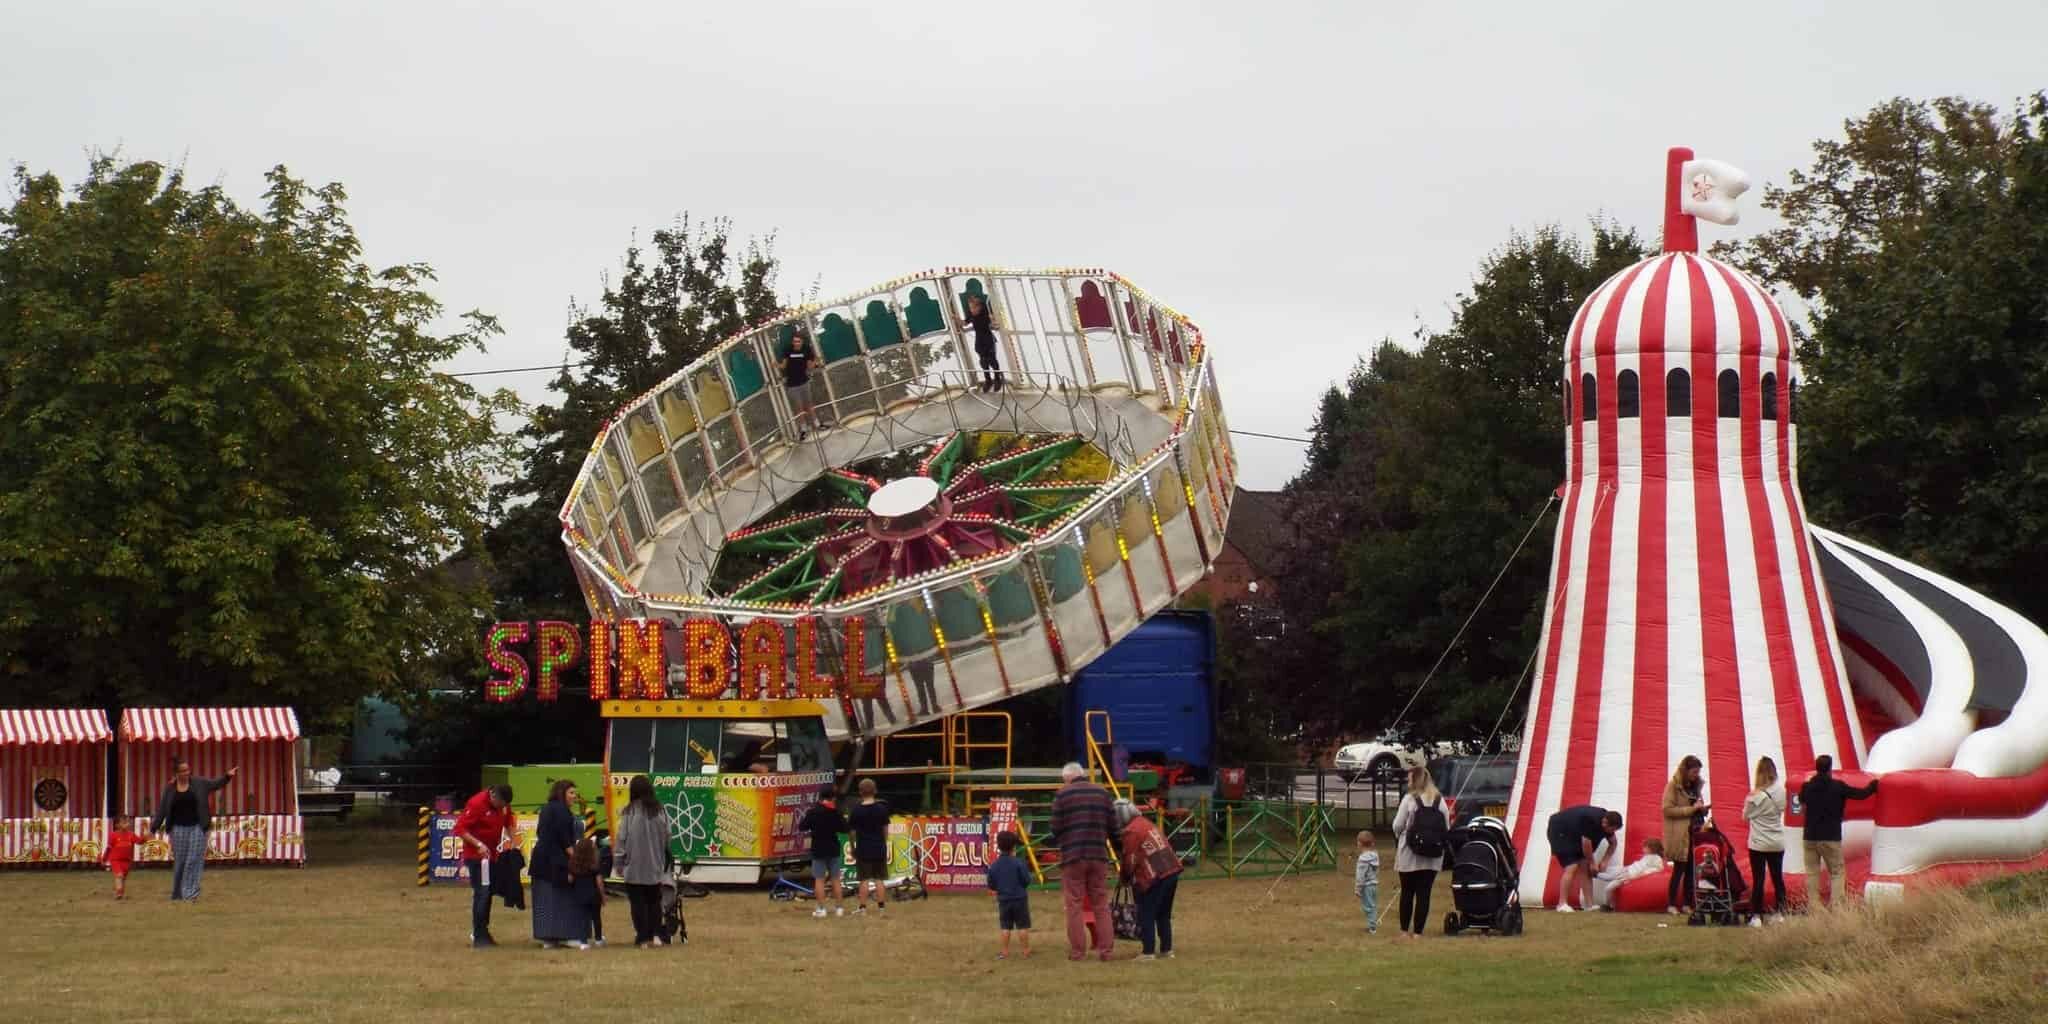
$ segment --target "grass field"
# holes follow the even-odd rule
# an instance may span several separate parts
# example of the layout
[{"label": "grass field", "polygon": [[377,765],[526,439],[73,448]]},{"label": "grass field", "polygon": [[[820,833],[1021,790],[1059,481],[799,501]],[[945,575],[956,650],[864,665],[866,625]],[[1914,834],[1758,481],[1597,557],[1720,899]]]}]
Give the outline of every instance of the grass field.
[{"label": "grass field", "polygon": [[[1406,1022],[1670,1020],[1686,1007],[1707,1010],[1701,1020],[1792,1019],[1859,1019],[1840,1011],[1842,971],[1783,967],[1828,955],[1838,942],[1868,958],[1902,935],[1848,935],[1857,919],[1765,929],[1691,929],[1651,916],[1534,913],[1522,938],[1442,937],[1434,924],[1424,942],[1395,942],[1391,914],[1378,936],[1365,936],[1346,870],[1286,878],[1266,901],[1271,879],[1201,880],[1183,886],[1176,915],[1178,960],[1066,963],[1056,892],[1033,894],[1038,956],[995,963],[992,902],[984,896],[943,895],[893,908],[887,918],[810,919],[807,905],[776,904],[754,891],[686,901],[692,942],[682,949],[634,950],[623,899],[606,907],[612,947],[584,952],[535,949],[524,913],[496,911],[497,951],[467,949],[467,889],[414,887],[410,833],[358,828],[310,835],[313,867],[209,870],[201,903],[170,904],[165,870],[138,872],[127,903],[112,902],[107,874],[87,872],[16,872],[0,875],[0,934],[6,935],[0,1021],[497,1021],[564,1020],[818,1021],[1311,1020],[1377,1017]],[[1967,901],[1980,932],[2003,920],[2024,920],[2033,937],[2021,955],[2041,955],[2042,921],[2024,908],[2038,893],[1998,904]],[[2048,1005],[2019,1001],[1945,1019],[2045,1019]],[[1911,968],[1895,954],[1878,967],[1893,972]],[[1438,890],[1436,918],[1449,908],[1448,891]]]}]

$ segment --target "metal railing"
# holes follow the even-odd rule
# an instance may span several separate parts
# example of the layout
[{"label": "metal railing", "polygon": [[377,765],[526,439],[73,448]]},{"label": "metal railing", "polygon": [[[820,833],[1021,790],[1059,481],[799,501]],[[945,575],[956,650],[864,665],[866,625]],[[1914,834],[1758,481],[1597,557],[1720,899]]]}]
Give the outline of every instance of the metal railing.
[{"label": "metal railing", "polygon": [[[1210,365],[1199,327],[1121,278],[1102,270],[1003,271],[986,268],[952,268],[905,277],[839,301],[803,307],[731,339],[626,405],[594,442],[560,515],[564,538],[593,603],[599,587],[614,606],[690,614],[795,615],[786,608],[710,596],[642,594],[605,550],[618,550],[637,566],[640,548],[662,534],[673,517],[697,514],[709,502],[719,537],[729,531],[715,505],[732,478],[762,469],[764,450],[786,441],[795,420],[786,398],[760,378],[773,363],[774,345],[785,325],[804,324],[815,339],[833,318],[854,332],[855,350],[820,369],[829,409],[867,397],[879,415],[904,402],[927,402],[934,395],[973,394],[965,385],[978,378],[955,303],[959,294],[980,293],[998,320],[1005,376],[1027,384],[1021,392],[1060,397],[1076,433],[1092,438],[1118,466],[1102,495],[1069,514],[1074,523],[1139,489],[1158,465],[1171,459],[1186,481],[1187,458],[1215,461],[1198,467],[1204,475],[1235,476],[1226,442],[1212,437],[1202,453],[1183,452],[1181,443],[1203,411],[1220,417]],[[1110,385],[1159,396],[1161,415],[1171,419],[1168,442],[1140,456],[1125,424],[1105,410],[1098,392]],[[679,507],[642,506],[643,477],[665,464]],[[912,336],[898,298],[908,292],[913,312],[920,301],[943,313],[942,326]],[[638,418],[660,449],[648,458],[615,441],[619,427]],[[671,461],[686,446],[705,457],[707,474],[693,494]],[[856,357],[871,386],[841,396],[834,381],[834,367]],[[675,438],[657,400],[674,392],[687,407],[688,428]],[[960,579],[1021,560],[1032,546],[1027,544],[1000,559],[959,568]],[[588,516],[582,502],[587,486],[608,465],[606,480]],[[884,339],[867,338],[869,316],[880,316],[891,325]],[[742,367],[751,394],[737,396],[732,373]],[[835,613],[852,615],[878,599],[833,607]],[[690,566],[683,574],[693,582],[707,579],[708,567]],[[920,366],[920,346],[939,356]],[[903,394],[898,402],[883,402],[884,392]],[[949,414],[958,423],[958,402],[948,402]]]}]

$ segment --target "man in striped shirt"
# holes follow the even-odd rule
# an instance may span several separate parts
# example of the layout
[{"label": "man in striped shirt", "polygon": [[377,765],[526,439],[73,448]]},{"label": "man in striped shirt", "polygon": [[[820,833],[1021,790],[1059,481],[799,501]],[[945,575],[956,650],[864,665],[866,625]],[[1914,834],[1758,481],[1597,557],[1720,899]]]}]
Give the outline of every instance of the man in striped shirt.
[{"label": "man in striped shirt", "polygon": [[1096,952],[1103,961],[1110,961],[1115,936],[1109,911],[1108,870],[1108,846],[1113,830],[1113,811],[1111,795],[1102,787],[1091,782],[1081,764],[1070,762],[1062,768],[1064,785],[1055,798],[1051,819],[1052,838],[1060,851],[1062,894],[1071,961],[1085,959],[1089,951],[1088,922],[1094,920]]}]

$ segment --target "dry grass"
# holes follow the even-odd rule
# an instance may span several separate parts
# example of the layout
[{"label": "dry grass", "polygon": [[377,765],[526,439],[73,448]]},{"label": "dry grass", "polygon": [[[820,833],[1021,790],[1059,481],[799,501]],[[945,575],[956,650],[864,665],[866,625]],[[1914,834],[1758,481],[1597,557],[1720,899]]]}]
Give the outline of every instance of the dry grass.
[{"label": "dry grass", "polygon": [[[1411,945],[1392,941],[1390,916],[1379,937],[1365,937],[1346,871],[1290,878],[1264,903],[1270,879],[1192,881],[1181,888],[1176,961],[1069,964],[1062,957],[1057,893],[1034,893],[1040,955],[1027,962],[993,963],[994,909],[985,896],[947,895],[890,910],[889,919],[814,919],[752,891],[687,902],[693,942],[684,949],[543,952],[523,943],[481,953],[465,948],[467,890],[413,887],[409,834],[360,829],[315,832],[309,869],[211,870],[202,903],[186,906],[165,901],[166,872],[138,873],[128,904],[111,902],[105,873],[53,872],[0,874],[0,929],[7,983],[0,986],[0,1021],[432,1021],[616,1020],[1049,1021],[1079,1020],[1290,1021],[1377,1017],[1408,1022],[1489,1020],[1586,1022],[1669,1016],[1681,1007],[1732,1004],[1754,997],[1770,958],[1741,956],[1754,941],[1788,953],[1798,932],[1690,929],[1648,916],[1535,914],[1522,938],[1439,937]],[[498,911],[495,930],[507,942],[527,935],[526,915]],[[613,937],[631,933],[622,902],[606,911]],[[1449,899],[1440,889],[1435,908],[1439,921]]]},{"label": "dry grass", "polygon": [[[1822,913],[1760,932],[1741,957],[1767,974],[1761,995],[1752,1008],[1756,1019],[1787,1022],[1902,1024],[1937,1021],[1982,1022],[2048,1020],[2048,914],[2043,911],[2048,875],[2015,876],[1974,890],[1945,889],[1916,894],[1902,904],[1886,907],[1859,906],[1842,912]],[[1725,1014],[1700,1009],[1680,1019],[1691,1022],[1725,1022]]]}]

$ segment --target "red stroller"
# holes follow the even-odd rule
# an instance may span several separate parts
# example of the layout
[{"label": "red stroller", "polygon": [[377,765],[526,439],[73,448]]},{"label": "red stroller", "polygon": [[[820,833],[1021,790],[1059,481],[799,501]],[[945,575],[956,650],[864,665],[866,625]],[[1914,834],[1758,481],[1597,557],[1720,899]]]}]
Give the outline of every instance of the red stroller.
[{"label": "red stroller", "polygon": [[1742,919],[1740,909],[1744,901],[1746,886],[1737,863],[1733,844],[1709,819],[1691,832],[1692,897],[1693,909],[1688,924],[1736,926]]}]

